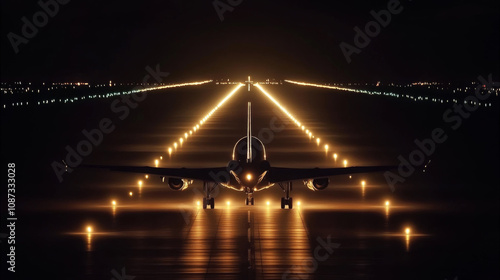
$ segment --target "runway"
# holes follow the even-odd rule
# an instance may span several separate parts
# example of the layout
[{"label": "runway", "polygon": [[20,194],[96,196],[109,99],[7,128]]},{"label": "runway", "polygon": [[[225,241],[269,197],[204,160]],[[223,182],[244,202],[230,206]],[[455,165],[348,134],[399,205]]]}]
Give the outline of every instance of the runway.
[{"label": "runway", "polygon": [[[296,204],[292,210],[280,209],[281,189],[274,187],[255,194],[256,205],[244,206],[244,194],[222,188],[216,197],[216,209],[201,209],[202,185],[198,181],[182,192],[173,191],[156,176],[117,173],[100,170],[78,169],[59,183],[50,164],[64,155],[66,145],[75,146],[81,139],[81,129],[93,129],[102,117],[110,117],[109,99],[58,107],[41,107],[34,110],[12,112],[2,119],[2,129],[7,132],[17,126],[25,128],[14,137],[6,138],[2,149],[3,157],[17,161],[18,186],[17,191],[18,223],[16,228],[18,279],[37,279],[42,274],[53,279],[155,279],[451,279],[490,278],[498,274],[498,194],[496,168],[498,164],[484,164],[497,152],[498,135],[482,129],[484,119],[498,128],[495,109],[477,112],[464,124],[459,134],[450,133],[448,141],[438,148],[426,173],[417,172],[392,192],[381,174],[332,177],[329,187],[323,191],[312,192],[299,181],[295,182],[292,195]],[[400,154],[406,155],[414,148],[413,139],[428,137],[431,129],[442,124],[441,116],[447,105],[402,103],[377,97],[335,93],[328,90],[269,85],[264,87],[304,124],[331,145],[327,153],[299,129],[291,125],[273,134],[266,146],[271,166],[306,167],[340,167],[345,157],[351,165],[392,164]],[[123,122],[116,121],[116,130],[105,138],[83,162],[90,164],[152,165],[162,154],[161,167],[192,167],[225,166],[230,159],[233,144],[245,134],[246,103],[252,100],[255,134],[269,127],[273,117],[282,120],[274,105],[255,92],[240,91],[223,106],[191,137],[169,157],[167,148],[223,98],[233,87],[208,85],[191,89],[182,88],[150,96]],[[11,121],[22,117],[31,121],[18,123]],[[339,159],[332,158],[332,152],[338,152]]]}]

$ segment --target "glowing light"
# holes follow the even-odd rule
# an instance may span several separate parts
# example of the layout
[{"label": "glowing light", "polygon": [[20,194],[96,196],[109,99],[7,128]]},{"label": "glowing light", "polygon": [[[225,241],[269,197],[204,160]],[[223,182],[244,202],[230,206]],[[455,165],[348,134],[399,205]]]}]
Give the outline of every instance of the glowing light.
[{"label": "glowing light", "polygon": [[266,203],[269,207],[270,203],[268,200]]},{"label": "glowing light", "polygon": [[182,146],[184,140],[182,139],[184,138],[180,138],[179,141]]},{"label": "glowing light", "polygon": [[298,200],[297,205],[300,206],[301,204],[300,200],[299,202]]},{"label": "glowing light", "polygon": [[149,175],[146,174],[145,177],[147,180],[149,177]]},{"label": "glowing light", "polygon": [[302,130],[306,129],[304,128],[306,127],[302,126]]},{"label": "glowing light", "polygon": [[129,192],[129,196],[133,196],[133,192]]},{"label": "glowing light", "polygon": [[177,149],[178,144],[175,142],[174,142],[173,146],[174,144],[174,149]]},{"label": "glowing light", "polygon": [[320,143],[320,138],[317,138],[316,140],[318,147]]},{"label": "glowing light", "polygon": [[248,181],[252,180],[252,175],[251,174],[247,174],[246,177],[246,178]]},{"label": "glowing light", "polygon": [[93,229],[92,228],[91,226],[87,226],[86,230],[87,230],[88,233],[91,233]]},{"label": "glowing light", "polygon": [[405,234],[408,235],[411,233],[411,230],[408,226],[405,230]]},{"label": "glowing light", "polygon": [[364,180],[362,182],[361,180],[361,185],[364,187],[366,183]]},{"label": "glowing light", "polygon": [[388,200],[386,201],[385,202],[385,206],[389,206],[390,205],[390,201]]},{"label": "glowing light", "polygon": [[187,139],[188,137],[188,133],[184,133],[185,138]]},{"label": "glowing light", "polygon": [[192,130],[190,130],[189,133],[191,136],[193,134]]},{"label": "glowing light", "polygon": [[113,206],[116,206],[117,202],[116,204],[116,200],[114,200],[111,202]]},{"label": "glowing light", "polygon": [[168,154],[171,155],[172,153],[172,149],[170,146],[168,149]]},{"label": "glowing light", "polygon": [[[328,152],[329,146],[327,144],[323,147],[325,148],[325,152]],[[318,139],[319,141],[319,138]]]},{"label": "glowing light", "polygon": [[347,167],[348,161],[346,160],[343,161],[344,167]]},{"label": "glowing light", "polygon": [[200,206],[200,201],[197,201],[196,205],[197,203],[197,206]]},{"label": "glowing light", "polygon": [[163,158],[164,157],[160,156],[160,160],[163,160]]},{"label": "glowing light", "polygon": [[139,180],[138,183],[139,187],[142,187],[143,182],[141,181],[143,180]]},{"label": "glowing light", "polygon": [[159,161],[157,158],[155,161],[155,166],[158,167]]},{"label": "glowing light", "polygon": [[338,157],[338,156],[335,152],[333,155],[334,160],[336,161]]},{"label": "glowing light", "polygon": [[230,205],[230,201],[228,201],[226,203],[228,207]]}]

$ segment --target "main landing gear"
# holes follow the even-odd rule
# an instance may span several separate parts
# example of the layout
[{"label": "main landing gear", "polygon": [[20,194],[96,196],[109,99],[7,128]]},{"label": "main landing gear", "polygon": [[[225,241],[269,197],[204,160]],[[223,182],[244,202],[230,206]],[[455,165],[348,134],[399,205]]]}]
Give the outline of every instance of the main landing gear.
[{"label": "main landing gear", "polygon": [[288,206],[288,209],[292,209],[293,207],[293,200],[291,196],[290,198],[290,194],[292,190],[292,182],[288,182],[284,183],[279,183],[280,188],[284,191],[285,195],[285,196],[281,198],[281,209],[285,209],[285,206]]},{"label": "main landing gear", "polygon": [[214,202],[214,198],[209,195],[214,191],[218,184],[216,183],[209,184],[211,183],[209,182],[204,182],[204,190],[205,196],[203,199],[203,209],[207,209],[207,206],[210,206],[211,209],[214,209],[215,204]]}]

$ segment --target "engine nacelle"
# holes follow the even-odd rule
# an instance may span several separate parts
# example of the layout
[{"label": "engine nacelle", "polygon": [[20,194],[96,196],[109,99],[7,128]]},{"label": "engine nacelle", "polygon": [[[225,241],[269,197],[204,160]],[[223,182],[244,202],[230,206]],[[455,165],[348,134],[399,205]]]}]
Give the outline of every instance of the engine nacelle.
[{"label": "engine nacelle", "polygon": [[308,187],[310,189],[314,191],[321,190],[325,189],[329,184],[329,178],[318,178],[316,179],[312,179],[304,180],[304,185]]},{"label": "engine nacelle", "polygon": [[168,184],[170,188],[177,191],[181,191],[186,189],[191,183],[192,185],[192,180],[183,179],[175,178],[169,178],[168,180]]}]

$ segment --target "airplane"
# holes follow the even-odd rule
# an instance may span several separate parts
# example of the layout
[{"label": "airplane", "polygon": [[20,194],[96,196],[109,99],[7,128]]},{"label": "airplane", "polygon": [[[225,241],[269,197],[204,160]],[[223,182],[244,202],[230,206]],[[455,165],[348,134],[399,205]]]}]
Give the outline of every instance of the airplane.
[{"label": "airplane", "polygon": [[330,183],[329,177],[339,175],[347,175],[359,173],[379,172],[397,168],[393,166],[365,166],[334,168],[297,168],[273,167],[267,159],[265,147],[261,140],[252,135],[251,110],[251,103],[248,101],[247,126],[247,135],[238,140],[233,148],[232,158],[226,166],[210,168],[167,168],[143,166],[116,166],[94,165],[81,165],[85,167],[108,169],[112,171],[126,172],[159,175],[163,183],[166,179],[170,189],[180,191],[185,190],[195,180],[203,181],[204,196],[203,201],[203,209],[207,209],[208,205],[213,210],[215,206],[215,198],[211,196],[218,185],[237,191],[244,192],[247,197],[245,201],[245,205],[254,205],[254,193],[277,185],[283,190],[284,195],[281,199],[281,208],[293,209],[293,200],[291,196],[292,186],[292,181],[303,180],[305,186],[313,191],[324,190]]},{"label": "airplane", "polygon": [[250,76],[248,76],[248,80],[244,82],[248,85],[248,91],[250,91],[250,86],[253,85],[253,80],[252,82]]}]

